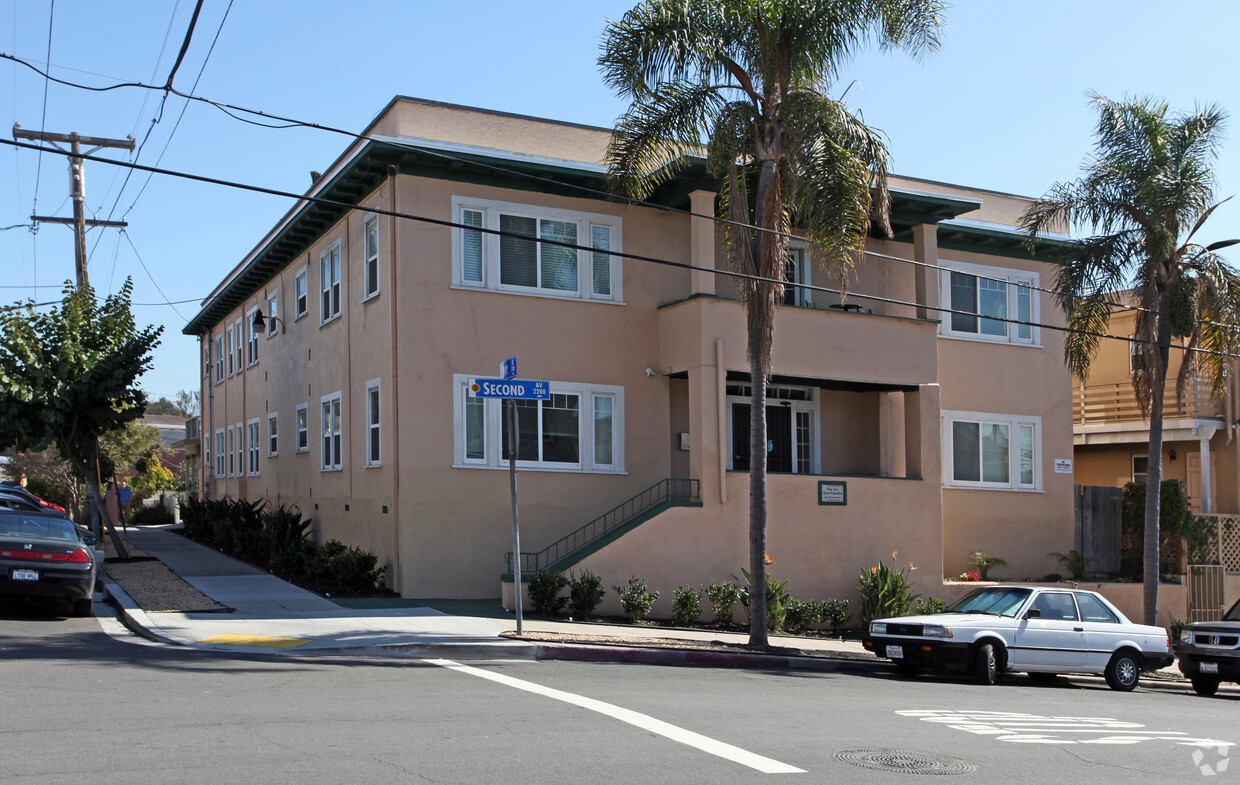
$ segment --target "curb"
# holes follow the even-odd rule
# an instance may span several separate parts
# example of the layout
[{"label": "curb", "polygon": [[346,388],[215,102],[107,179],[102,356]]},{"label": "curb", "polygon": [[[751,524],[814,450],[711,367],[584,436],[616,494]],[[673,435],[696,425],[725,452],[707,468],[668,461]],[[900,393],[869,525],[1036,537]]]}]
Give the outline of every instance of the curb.
[{"label": "curb", "polygon": [[615,662],[690,667],[762,668],[767,669],[792,669],[822,671],[853,670],[870,671],[888,669],[888,663],[841,657],[815,657],[687,649],[542,643],[538,645],[539,653],[537,659],[588,662]]},{"label": "curb", "polygon": [[123,589],[119,584],[110,578],[100,578],[106,597],[118,611],[118,616],[124,626],[138,636],[151,641],[173,646],[184,647],[183,643],[151,631],[153,625],[145,612],[139,606]]}]

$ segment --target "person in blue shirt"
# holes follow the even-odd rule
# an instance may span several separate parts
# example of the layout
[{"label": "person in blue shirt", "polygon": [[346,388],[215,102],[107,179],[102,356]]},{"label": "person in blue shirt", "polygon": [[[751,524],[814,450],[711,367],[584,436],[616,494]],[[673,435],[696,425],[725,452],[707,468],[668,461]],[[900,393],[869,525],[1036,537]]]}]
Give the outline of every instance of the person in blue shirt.
[{"label": "person in blue shirt", "polygon": [[121,480],[117,492],[117,500],[120,506],[120,515],[122,523],[126,523],[129,516],[131,496],[132,496],[132,490],[128,488],[126,480]]}]

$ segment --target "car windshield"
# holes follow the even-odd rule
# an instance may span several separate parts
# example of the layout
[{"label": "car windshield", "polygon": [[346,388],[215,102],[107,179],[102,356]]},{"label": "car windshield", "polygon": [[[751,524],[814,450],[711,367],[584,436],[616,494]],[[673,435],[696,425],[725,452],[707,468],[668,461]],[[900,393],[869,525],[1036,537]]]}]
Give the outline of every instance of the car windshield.
[{"label": "car windshield", "polygon": [[1224,617],[1224,620],[1229,621],[1240,621],[1240,600],[1238,600],[1228,611]]},{"label": "car windshield", "polygon": [[0,515],[0,537],[37,538],[79,542],[79,537],[73,522],[55,517],[17,514]]},{"label": "car windshield", "polygon": [[975,590],[947,607],[946,612],[989,614],[1014,617],[1031,593],[1031,589],[1006,587],[995,587]]}]

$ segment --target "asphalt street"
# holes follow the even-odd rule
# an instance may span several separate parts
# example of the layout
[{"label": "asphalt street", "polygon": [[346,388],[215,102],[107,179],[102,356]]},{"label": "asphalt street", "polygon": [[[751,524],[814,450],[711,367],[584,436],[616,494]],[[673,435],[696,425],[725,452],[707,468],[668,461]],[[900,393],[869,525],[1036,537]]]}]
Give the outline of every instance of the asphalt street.
[{"label": "asphalt street", "polygon": [[430,661],[270,657],[191,651],[139,641],[113,619],[65,619],[28,606],[0,605],[0,779],[17,783],[331,783],[747,783],[775,777],[802,782],[909,782],[910,776],[851,764],[960,767],[959,781],[1021,783],[1073,782],[1108,783],[1196,781],[1208,767],[1215,783],[1240,778],[1227,764],[1240,735],[1240,698],[1197,698],[1186,686],[1115,693],[1096,679],[1059,679],[1047,686],[1016,676],[990,688],[950,679],[903,680],[889,673],[767,671],[572,662]]}]

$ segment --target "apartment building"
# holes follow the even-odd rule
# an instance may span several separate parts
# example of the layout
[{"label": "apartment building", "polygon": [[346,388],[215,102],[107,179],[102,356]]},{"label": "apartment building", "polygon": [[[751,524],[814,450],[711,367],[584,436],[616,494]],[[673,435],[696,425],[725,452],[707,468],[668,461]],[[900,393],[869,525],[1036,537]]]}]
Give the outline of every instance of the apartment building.
[{"label": "apartment building", "polygon": [[[748,562],[749,369],[744,318],[713,221],[716,184],[692,165],[641,205],[605,197],[607,130],[398,96],[214,290],[184,331],[202,340],[203,484],[208,494],[293,503],[315,520],[315,535],[367,548],[388,565],[387,583],[407,597],[482,598],[511,593],[511,510],[502,402],[469,395],[470,379],[498,376],[500,361],[517,356],[522,377],[550,381],[550,399],[518,404],[517,459],[523,569],[593,569],[609,587],[640,575],[670,603],[674,587],[736,577]],[[801,597],[853,597],[859,571],[881,560],[914,565],[919,589],[931,597],[942,578],[960,574],[974,549],[1005,558],[1008,578],[1037,578],[1056,568],[1048,553],[1072,548],[1072,384],[1062,360],[1061,317],[1045,291],[1067,238],[1049,238],[1030,256],[1016,227],[1027,199],[909,178],[892,179],[892,239],[873,239],[843,298],[805,248],[793,244],[788,289],[777,316],[769,404],[769,569]]]}]

